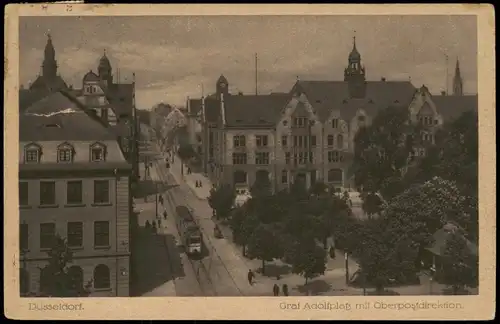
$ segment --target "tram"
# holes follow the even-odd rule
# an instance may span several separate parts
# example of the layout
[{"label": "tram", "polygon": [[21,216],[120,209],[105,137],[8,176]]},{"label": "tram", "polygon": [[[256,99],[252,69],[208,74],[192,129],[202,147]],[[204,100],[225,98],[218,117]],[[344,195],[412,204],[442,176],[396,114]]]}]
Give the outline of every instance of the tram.
[{"label": "tram", "polygon": [[181,205],[176,207],[176,224],[180,237],[181,243],[184,247],[187,254],[190,255],[198,255],[202,253],[202,233],[199,227],[195,221],[193,216],[189,209],[185,206]]}]

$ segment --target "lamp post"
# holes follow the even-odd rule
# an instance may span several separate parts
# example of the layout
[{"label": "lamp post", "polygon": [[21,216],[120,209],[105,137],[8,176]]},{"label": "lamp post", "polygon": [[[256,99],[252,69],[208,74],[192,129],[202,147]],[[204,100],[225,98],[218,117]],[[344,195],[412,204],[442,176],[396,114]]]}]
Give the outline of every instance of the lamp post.
[{"label": "lamp post", "polygon": [[346,285],[350,284],[349,283],[349,276],[348,259],[348,252],[345,252],[344,256],[345,258],[345,275]]}]

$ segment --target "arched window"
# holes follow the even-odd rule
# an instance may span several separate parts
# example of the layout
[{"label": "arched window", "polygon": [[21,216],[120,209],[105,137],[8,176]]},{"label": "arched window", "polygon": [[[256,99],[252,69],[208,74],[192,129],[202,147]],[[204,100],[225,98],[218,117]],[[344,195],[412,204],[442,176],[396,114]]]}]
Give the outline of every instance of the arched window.
[{"label": "arched window", "polygon": [[234,183],[235,185],[242,184],[246,184],[247,182],[247,173],[243,171],[239,170],[235,171],[234,170],[233,177]]},{"label": "arched window", "polygon": [[81,267],[74,265],[76,266],[71,266],[68,270],[68,276],[70,280],[69,284],[70,286],[71,291],[72,291],[77,294],[81,292],[83,288],[83,271]]},{"label": "arched window", "polygon": [[94,288],[97,289],[103,289],[110,288],[110,271],[108,267],[106,265],[100,264],[95,268],[93,278],[94,284]]},{"label": "arched window", "polygon": [[25,153],[24,157],[25,163],[39,163],[42,151],[40,146],[35,143],[31,143],[25,146]]},{"label": "arched window", "polygon": [[338,136],[337,134],[337,147],[341,149],[343,148],[344,142],[343,136],[339,134]]},{"label": "arched window", "polygon": [[329,146],[333,146],[334,144],[334,136],[332,135],[328,135],[327,140],[328,147]]},{"label": "arched window", "polygon": [[105,161],[106,153],[106,148],[104,144],[99,143],[95,143],[91,145],[90,150],[90,159],[92,162],[96,162]]},{"label": "arched window", "polygon": [[343,171],[340,169],[330,169],[328,172],[328,182],[333,183],[341,184],[343,180]]},{"label": "arched window", "polygon": [[57,149],[58,149],[58,155],[57,153],[58,162],[71,162],[73,161],[74,149],[72,145],[66,142],[59,145]]},{"label": "arched window", "polygon": [[29,273],[26,269],[20,268],[20,292],[22,296],[28,294],[30,290],[30,278]]}]

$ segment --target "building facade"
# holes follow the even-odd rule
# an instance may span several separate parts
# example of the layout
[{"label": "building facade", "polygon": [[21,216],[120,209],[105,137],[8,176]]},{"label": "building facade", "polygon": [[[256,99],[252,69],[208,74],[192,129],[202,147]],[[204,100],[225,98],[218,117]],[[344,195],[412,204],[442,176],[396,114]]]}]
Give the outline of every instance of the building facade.
[{"label": "building facade", "polygon": [[81,285],[91,282],[91,297],[129,296],[130,251],[129,246],[130,239],[129,224],[131,205],[130,187],[131,165],[126,161],[114,134],[98,116],[90,114],[71,94],[56,92],[45,99],[34,104],[20,117],[19,168],[19,182],[21,295],[43,294],[48,284],[44,268],[48,263],[48,254],[57,235],[65,239],[69,248],[73,251],[73,261],[68,265],[71,278]]},{"label": "building facade", "polygon": [[267,176],[276,190],[287,188],[292,182],[301,181],[308,187],[319,181],[341,189],[354,187],[354,180],[349,171],[352,162],[355,136],[361,127],[369,125],[378,112],[389,107],[408,109],[411,121],[422,124],[421,142],[412,156],[424,156],[426,147],[433,144],[435,131],[446,121],[451,121],[467,110],[477,110],[477,95],[464,95],[462,77],[457,59],[452,95],[442,94],[434,97],[425,86],[416,89],[410,81],[390,81],[383,77],[376,81],[366,81],[366,71],[354,38],[353,47],[348,56],[343,81],[321,81],[297,80],[289,93],[254,96],[228,94],[228,80],[221,76],[217,82],[215,95],[206,98],[188,100],[188,108],[192,117],[192,139],[201,134],[194,142],[202,147],[207,171],[214,183],[225,183],[241,187],[250,187],[257,178]]}]

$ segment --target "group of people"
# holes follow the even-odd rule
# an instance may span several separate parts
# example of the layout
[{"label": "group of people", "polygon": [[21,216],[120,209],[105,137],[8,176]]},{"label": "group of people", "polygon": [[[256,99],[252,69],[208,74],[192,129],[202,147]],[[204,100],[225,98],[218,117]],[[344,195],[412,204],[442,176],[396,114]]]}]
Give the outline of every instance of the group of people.
[{"label": "group of people", "polygon": [[[254,281],[255,275],[252,270],[249,270],[248,273],[248,281],[250,285],[253,285]],[[273,295],[275,296],[279,296],[280,292],[280,287],[275,283],[273,287]],[[284,296],[289,296],[288,284],[283,284],[282,287],[282,291]]]},{"label": "group of people", "polygon": [[200,188],[202,187],[202,181],[200,180],[196,180],[195,183],[195,187]]}]

